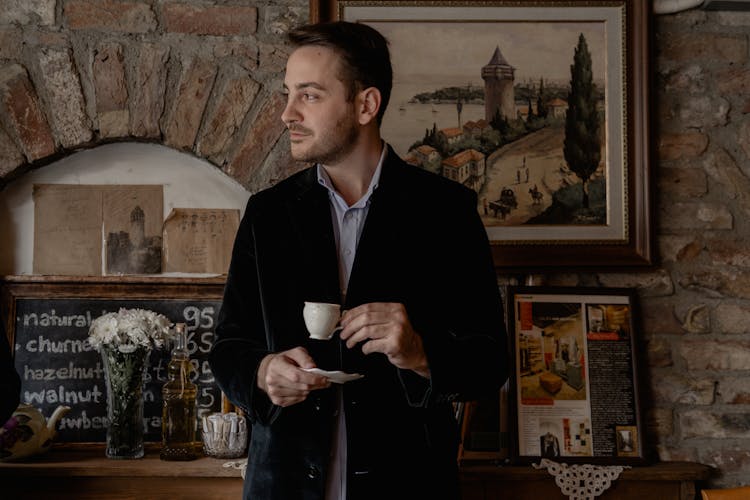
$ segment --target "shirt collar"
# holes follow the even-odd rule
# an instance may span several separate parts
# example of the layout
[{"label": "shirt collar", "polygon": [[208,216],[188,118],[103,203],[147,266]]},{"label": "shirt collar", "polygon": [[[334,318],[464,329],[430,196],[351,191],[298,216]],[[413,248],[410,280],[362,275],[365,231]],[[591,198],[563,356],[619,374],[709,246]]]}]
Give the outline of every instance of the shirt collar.
[{"label": "shirt collar", "polygon": [[[379,184],[382,168],[387,151],[388,148],[382,142],[382,149],[378,164],[370,182],[368,189],[363,197],[351,207],[356,207],[361,206],[368,202],[372,194]],[[328,191],[330,195],[340,196],[334,188],[329,176],[320,163],[316,164],[317,177],[318,183],[325,187]]]}]

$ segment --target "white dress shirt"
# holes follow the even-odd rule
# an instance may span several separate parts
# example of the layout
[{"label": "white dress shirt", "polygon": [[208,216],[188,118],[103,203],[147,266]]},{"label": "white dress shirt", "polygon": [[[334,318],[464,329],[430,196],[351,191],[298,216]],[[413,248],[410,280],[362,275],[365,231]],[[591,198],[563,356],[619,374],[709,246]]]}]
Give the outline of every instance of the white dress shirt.
[{"label": "white dress shirt", "polygon": [[[387,149],[383,143],[380,159],[367,191],[362,198],[349,207],[346,202],[335,189],[329,177],[323,168],[318,164],[317,169],[318,182],[328,189],[335,238],[338,254],[340,288],[342,301],[345,302],[348,284],[358,244],[369,209],[371,196],[378,184],[384,159]],[[346,500],[347,450],[346,427],[342,391],[340,386],[336,388],[338,407],[331,448],[331,455],[326,487],[326,500]]]}]

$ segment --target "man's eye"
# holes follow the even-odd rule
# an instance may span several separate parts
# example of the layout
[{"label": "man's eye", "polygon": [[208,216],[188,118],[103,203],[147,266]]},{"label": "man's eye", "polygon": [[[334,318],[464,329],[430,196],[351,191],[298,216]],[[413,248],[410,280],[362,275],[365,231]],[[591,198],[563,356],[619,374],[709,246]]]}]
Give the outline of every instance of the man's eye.
[{"label": "man's eye", "polygon": [[313,94],[308,93],[304,93],[306,94],[303,94],[303,98],[307,101],[313,101],[317,100],[317,96]]}]

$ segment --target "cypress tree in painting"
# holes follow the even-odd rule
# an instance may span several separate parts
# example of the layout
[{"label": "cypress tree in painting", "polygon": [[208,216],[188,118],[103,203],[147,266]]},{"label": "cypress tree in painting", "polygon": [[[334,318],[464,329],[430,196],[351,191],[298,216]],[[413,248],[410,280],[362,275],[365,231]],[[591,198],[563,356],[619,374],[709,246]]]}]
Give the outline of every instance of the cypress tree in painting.
[{"label": "cypress tree in painting", "polygon": [[568,107],[565,126],[564,157],[570,169],[582,180],[583,186],[582,208],[589,208],[589,201],[587,183],[599,165],[601,158],[601,149],[600,126],[598,114],[596,107],[596,95],[593,80],[591,58],[584,35],[580,34],[578,44],[575,49],[574,62],[571,66],[571,76],[570,91],[568,95]]},{"label": "cypress tree in painting", "polygon": [[531,123],[534,118],[534,114],[532,106],[532,100],[531,96],[532,90],[531,88],[527,97],[527,106],[528,110],[527,119],[527,123]]},{"label": "cypress tree in painting", "polygon": [[491,127],[499,132],[504,135],[508,133],[510,126],[506,118],[502,116],[499,109],[496,109],[493,117],[490,123]]},{"label": "cypress tree in painting", "polygon": [[545,92],[543,78],[540,78],[539,89],[537,100],[537,115],[541,118],[546,118],[548,114],[548,109],[547,109]]}]

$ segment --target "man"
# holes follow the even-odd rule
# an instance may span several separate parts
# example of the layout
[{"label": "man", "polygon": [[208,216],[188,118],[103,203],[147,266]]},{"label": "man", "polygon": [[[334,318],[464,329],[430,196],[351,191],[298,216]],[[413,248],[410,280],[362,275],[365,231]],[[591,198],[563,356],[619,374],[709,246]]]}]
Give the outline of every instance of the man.
[{"label": "man", "polygon": [[559,443],[558,438],[549,431],[540,437],[541,452],[541,456],[549,458],[558,457],[560,456]]},{"label": "man", "polygon": [[[221,389],[249,416],[252,426],[244,493],[246,499],[450,499],[459,497],[457,462],[458,431],[451,402],[496,393],[507,378],[506,339],[501,302],[486,233],[479,218],[475,193],[451,181],[406,164],[381,140],[379,127],[391,93],[392,71],[386,39],[365,24],[338,22],[301,27],[288,35],[294,49],[287,63],[284,87],[289,99],[281,118],[289,130],[292,156],[313,166],[250,198],[236,238],[210,363]],[[302,316],[304,301],[339,303],[344,311],[339,335],[328,341],[309,340]],[[361,379],[334,385],[326,378],[303,370],[315,367],[364,375]]]}]

